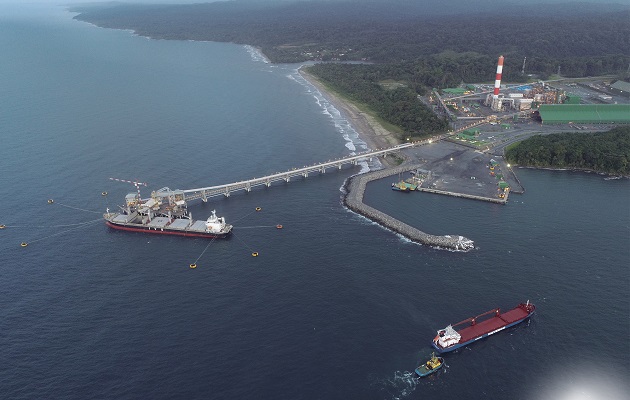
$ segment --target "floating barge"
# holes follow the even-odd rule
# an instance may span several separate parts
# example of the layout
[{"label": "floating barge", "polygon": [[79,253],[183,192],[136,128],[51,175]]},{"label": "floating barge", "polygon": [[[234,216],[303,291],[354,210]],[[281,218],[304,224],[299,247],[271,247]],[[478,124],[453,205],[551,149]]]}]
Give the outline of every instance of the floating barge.
[{"label": "floating barge", "polygon": [[[449,352],[496,333],[522,322],[529,318],[535,311],[535,306],[527,301],[527,303],[522,303],[513,309],[503,313],[498,308],[449,326],[438,331],[436,336],[432,342],[432,346],[440,353]],[[458,330],[454,328],[459,326],[464,326]]]},{"label": "floating barge", "polygon": [[152,193],[151,198],[142,200],[139,193],[129,193],[125,198],[125,206],[119,206],[121,212],[112,212],[108,210],[103,216],[107,226],[115,229],[134,232],[174,235],[192,237],[221,238],[226,237],[231,233],[232,225],[226,223],[224,217],[216,217],[216,211],[212,211],[212,215],[205,221],[192,219],[192,215],[187,209],[183,194],[176,191],[172,191],[166,187]]}]

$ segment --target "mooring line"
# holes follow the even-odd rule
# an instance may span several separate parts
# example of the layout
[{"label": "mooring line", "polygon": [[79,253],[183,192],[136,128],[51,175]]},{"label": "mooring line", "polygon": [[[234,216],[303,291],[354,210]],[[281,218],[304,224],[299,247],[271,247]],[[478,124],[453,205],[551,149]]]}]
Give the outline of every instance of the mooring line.
[{"label": "mooring line", "polygon": [[241,239],[232,232],[232,236],[237,238],[250,252],[254,253],[250,247]]},{"label": "mooring line", "polygon": [[196,264],[201,258],[207,250],[211,244],[215,241],[216,237],[209,241],[205,248],[199,256],[191,265],[196,265]]},{"label": "mooring line", "polygon": [[26,243],[33,243],[44,240],[45,239],[56,236],[75,230],[79,229],[99,221],[102,219],[98,218],[100,219],[81,224],[81,226],[76,227],[66,230],[38,239],[32,240]]},{"label": "mooring line", "polygon": [[101,220],[101,218],[97,218],[99,219],[92,220],[85,222],[72,224],[54,225],[37,226],[31,225],[7,225],[4,227],[9,228],[57,228],[74,226],[78,226],[92,223]]},{"label": "mooring line", "polygon": [[67,205],[60,203],[55,202],[55,203],[52,204],[57,204],[64,207],[81,211],[89,212],[93,213],[102,214],[102,212],[98,211],[89,210],[76,207]]},{"label": "mooring line", "polygon": [[245,229],[262,228],[274,228],[278,226],[276,225],[271,225],[267,226],[250,226],[242,227],[240,226],[236,229]]}]

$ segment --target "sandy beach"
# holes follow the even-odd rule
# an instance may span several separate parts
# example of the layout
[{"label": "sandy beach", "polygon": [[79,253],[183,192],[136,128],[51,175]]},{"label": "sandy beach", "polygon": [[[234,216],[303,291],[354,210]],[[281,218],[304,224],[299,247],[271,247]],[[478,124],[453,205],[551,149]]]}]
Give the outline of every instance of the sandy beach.
[{"label": "sandy beach", "polygon": [[362,140],[365,141],[369,148],[373,150],[390,147],[401,143],[396,137],[395,134],[387,130],[370,115],[362,111],[352,103],[330,91],[314,76],[300,67],[299,72],[305,79],[319,90],[323,96],[337,108],[348,120],[359,135]]}]

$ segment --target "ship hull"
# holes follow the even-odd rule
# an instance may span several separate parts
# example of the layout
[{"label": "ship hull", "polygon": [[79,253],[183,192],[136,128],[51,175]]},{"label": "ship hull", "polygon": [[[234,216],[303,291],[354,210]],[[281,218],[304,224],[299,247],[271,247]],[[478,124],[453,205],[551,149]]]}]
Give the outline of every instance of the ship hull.
[{"label": "ship hull", "polygon": [[458,331],[462,338],[462,342],[446,347],[441,347],[437,342],[437,337],[432,342],[432,347],[436,349],[439,353],[444,353],[453,351],[477,341],[502,331],[525,321],[531,317],[535,311],[535,307],[530,304],[531,310],[523,309],[522,304],[500,316],[499,315],[473,325],[464,328]]},{"label": "ship hull", "polygon": [[131,232],[138,232],[154,234],[159,234],[192,237],[215,238],[224,238],[228,237],[231,231],[224,233],[196,232],[181,230],[177,230],[166,228],[155,228],[144,226],[138,226],[127,224],[120,224],[109,221],[105,221],[107,226],[114,229]]}]

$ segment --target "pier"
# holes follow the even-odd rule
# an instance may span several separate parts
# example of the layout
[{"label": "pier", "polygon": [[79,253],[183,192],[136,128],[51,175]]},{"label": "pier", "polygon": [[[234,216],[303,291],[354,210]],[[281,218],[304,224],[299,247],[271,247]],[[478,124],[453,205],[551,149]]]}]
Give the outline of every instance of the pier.
[{"label": "pier", "polygon": [[290,170],[252,179],[227,184],[186,190],[178,190],[162,194],[183,194],[184,200],[189,201],[199,199],[205,202],[208,198],[222,195],[228,197],[233,193],[242,190],[249,192],[256,186],[263,186],[270,187],[272,183],[281,181],[290,182],[291,179],[299,177],[306,178],[313,174],[325,174],[327,170],[332,169],[340,170],[344,165],[356,165],[360,162],[374,157],[383,156],[408,148],[433,142],[435,139],[428,139],[421,141],[406,143],[392,147],[362,153],[300,168],[294,168]]}]

